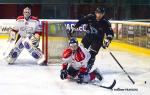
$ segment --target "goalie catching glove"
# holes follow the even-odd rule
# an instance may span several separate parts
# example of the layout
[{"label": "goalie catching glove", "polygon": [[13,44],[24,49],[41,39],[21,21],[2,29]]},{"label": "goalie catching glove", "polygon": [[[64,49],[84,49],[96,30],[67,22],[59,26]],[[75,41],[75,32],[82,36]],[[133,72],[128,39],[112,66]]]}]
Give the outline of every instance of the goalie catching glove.
[{"label": "goalie catching glove", "polygon": [[38,47],[39,45],[40,40],[40,36],[37,34],[33,35],[32,35],[30,39],[32,44],[34,47]]}]

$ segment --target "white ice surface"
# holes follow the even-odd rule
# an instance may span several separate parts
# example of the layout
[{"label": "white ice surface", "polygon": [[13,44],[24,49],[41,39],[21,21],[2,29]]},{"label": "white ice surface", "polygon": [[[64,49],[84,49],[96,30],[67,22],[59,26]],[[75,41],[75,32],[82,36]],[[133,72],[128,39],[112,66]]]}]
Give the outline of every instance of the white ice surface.
[{"label": "white ice surface", "polygon": [[[97,57],[97,59],[95,63],[94,68],[98,67],[100,70],[104,78],[103,85],[107,85],[111,84],[112,80],[116,79],[117,83],[114,89],[120,88],[121,89],[137,89],[137,91],[118,91],[114,90],[112,91],[108,90],[98,87],[87,84],[83,84],[81,85],[74,82],[71,82],[67,80],[61,80],[59,76],[61,67],[58,65],[40,66],[36,65],[36,63],[32,57],[24,50],[14,65],[7,65],[3,58],[3,53],[7,46],[6,41],[7,40],[0,40],[0,91],[0,95],[149,95],[150,89],[150,58],[146,58],[148,57],[134,55],[127,52],[113,51],[112,50],[113,53],[120,63],[133,79],[134,80],[136,84],[134,86],[131,82],[118,65],[110,55],[108,51],[105,50],[101,50]],[[148,82],[146,83],[148,84],[144,84],[144,81]]]}]

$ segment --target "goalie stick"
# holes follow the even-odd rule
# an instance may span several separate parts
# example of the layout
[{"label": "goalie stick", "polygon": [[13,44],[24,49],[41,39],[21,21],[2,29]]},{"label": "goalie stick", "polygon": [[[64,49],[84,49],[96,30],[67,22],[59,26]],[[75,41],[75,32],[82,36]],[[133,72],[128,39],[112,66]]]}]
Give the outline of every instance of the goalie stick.
[{"label": "goalie stick", "polygon": [[13,47],[14,47],[16,41],[14,40],[15,41],[11,41],[9,38],[7,41],[8,46],[7,47],[4,51],[3,53],[4,59],[7,55],[8,57],[8,55]]}]

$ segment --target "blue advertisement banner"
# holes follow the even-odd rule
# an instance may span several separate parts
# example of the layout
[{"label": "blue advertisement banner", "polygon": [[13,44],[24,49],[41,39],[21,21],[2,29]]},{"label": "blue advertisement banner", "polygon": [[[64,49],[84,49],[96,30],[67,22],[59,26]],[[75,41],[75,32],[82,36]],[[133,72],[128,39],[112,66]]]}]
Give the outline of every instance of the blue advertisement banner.
[{"label": "blue advertisement banner", "polygon": [[[70,29],[68,30],[72,29],[73,26],[75,26],[76,22],[66,22],[64,23],[66,27],[66,29]],[[86,29],[86,24],[84,24],[80,26],[77,30],[79,32],[83,32],[84,31],[85,33]]]}]

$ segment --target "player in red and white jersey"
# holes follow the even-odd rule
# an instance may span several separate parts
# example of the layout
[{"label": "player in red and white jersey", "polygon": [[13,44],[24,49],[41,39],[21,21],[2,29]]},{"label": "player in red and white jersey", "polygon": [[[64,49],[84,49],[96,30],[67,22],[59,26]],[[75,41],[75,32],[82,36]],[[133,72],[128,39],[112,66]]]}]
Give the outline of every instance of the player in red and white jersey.
[{"label": "player in red and white jersey", "polygon": [[102,77],[98,69],[96,69],[89,73],[88,71],[89,71],[87,67],[87,63],[89,60],[91,56],[88,50],[81,45],[78,45],[78,41],[74,38],[71,38],[69,42],[69,46],[68,48],[64,50],[63,55],[63,59],[62,57],[63,62],[61,72],[60,77],[62,80],[65,79],[69,78],[70,79],[77,79],[77,81],[78,83],[89,82],[96,79],[94,78],[97,77],[101,82],[102,78]]},{"label": "player in red and white jersey", "polygon": [[[13,28],[10,33],[10,40],[12,41],[16,40],[14,48],[10,51],[9,55],[6,58],[6,62],[7,60],[8,64],[13,64],[14,62],[18,57],[24,48],[28,50],[28,51],[32,56],[33,57],[36,59],[38,64],[42,64],[44,62],[45,58],[44,56],[38,47],[39,45],[40,39],[40,35],[42,31],[40,23],[38,18],[33,16],[31,16],[31,9],[27,7],[23,10],[23,16],[18,16],[18,19],[17,17],[16,22]],[[18,33],[18,37],[17,35]]]}]

